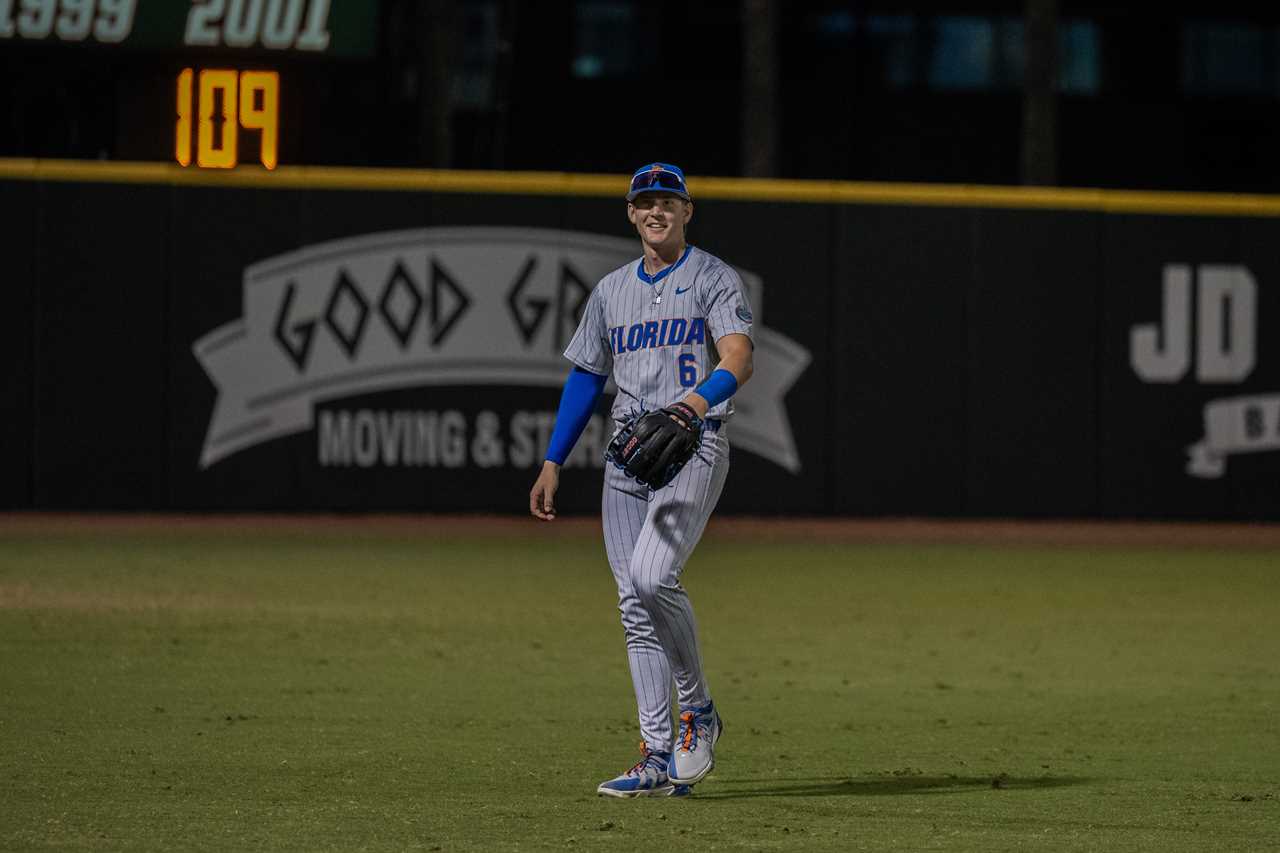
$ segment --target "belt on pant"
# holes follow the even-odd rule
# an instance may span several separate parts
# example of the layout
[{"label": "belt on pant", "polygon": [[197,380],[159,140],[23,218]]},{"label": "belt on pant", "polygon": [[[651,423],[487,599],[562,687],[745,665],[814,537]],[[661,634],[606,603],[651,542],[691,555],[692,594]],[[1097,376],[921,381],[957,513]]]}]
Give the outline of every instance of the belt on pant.
[{"label": "belt on pant", "polygon": [[[703,422],[704,429],[711,432],[718,432],[722,427],[724,422],[720,419],[716,418],[714,419],[704,419]],[[623,422],[615,420],[615,424],[614,435],[621,427]]]}]

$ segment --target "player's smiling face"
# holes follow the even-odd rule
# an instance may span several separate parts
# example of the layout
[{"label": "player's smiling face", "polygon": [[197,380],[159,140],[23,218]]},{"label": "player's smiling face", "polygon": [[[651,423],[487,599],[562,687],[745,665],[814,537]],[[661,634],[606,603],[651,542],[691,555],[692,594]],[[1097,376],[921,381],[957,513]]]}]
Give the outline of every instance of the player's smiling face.
[{"label": "player's smiling face", "polygon": [[648,192],[640,195],[628,204],[628,218],[636,228],[639,235],[644,244],[660,252],[666,249],[675,249],[684,245],[686,227],[692,216],[693,204],[676,195],[662,192]]}]

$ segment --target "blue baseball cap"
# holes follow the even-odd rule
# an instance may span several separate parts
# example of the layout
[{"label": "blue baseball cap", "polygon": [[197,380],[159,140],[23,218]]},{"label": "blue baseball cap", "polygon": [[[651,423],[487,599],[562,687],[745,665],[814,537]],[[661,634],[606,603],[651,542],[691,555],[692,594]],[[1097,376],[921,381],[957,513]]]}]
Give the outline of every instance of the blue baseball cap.
[{"label": "blue baseball cap", "polygon": [[640,194],[647,192],[669,192],[691,202],[686,185],[683,171],[675,165],[659,162],[655,162],[642,167],[634,173],[626,199],[630,203]]}]

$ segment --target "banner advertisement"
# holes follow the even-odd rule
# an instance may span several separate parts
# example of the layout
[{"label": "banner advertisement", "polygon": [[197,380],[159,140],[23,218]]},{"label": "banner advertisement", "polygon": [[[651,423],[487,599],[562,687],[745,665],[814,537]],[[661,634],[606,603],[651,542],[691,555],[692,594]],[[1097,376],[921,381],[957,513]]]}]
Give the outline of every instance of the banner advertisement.
[{"label": "banner advertisement", "polygon": [[1139,238],[1136,222],[1118,223],[1115,231],[1135,234],[1117,270],[1125,276],[1125,287],[1108,288],[1107,375],[1102,402],[1101,474],[1106,485],[1102,503],[1113,512],[1126,515],[1150,515],[1149,506],[1174,517],[1280,518],[1280,403],[1280,357],[1270,333],[1280,315],[1280,292],[1273,284],[1280,269],[1259,244],[1253,246],[1241,226],[1190,229],[1190,222],[1143,221]]},{"label": "banner advertisement", "polygon": [[1188,448],[1190,459],[1187,465],[1187,474],[1203,478],[1219,478],[1225,476],[1228,457],[1235,454],[1264,452],[1280,450],[1280,393],[1220,400],[1207,404],[1204,409],[1205,438]]},{"label": "banner advertisement", "polygon": [[[569,366],[562,355],[596,280],[635,258],[635,241],[540,229],[439,228],[375,234],[311,246],[254,264],[244,274],[244,316],[213,331],[195,343],[193,351],[218,389],[218,399],[199,463],[204,468],[245,447],[314,428],[316,403],[388,389],[444,385],[561,387]],[[792,472],[801,465],[782,398],[811,359],[807,350],[773,330],[758,325],[755,334],[759,369],[738,397],[733,427],[735,444]],[[422,418],[382,413],[375,432],[368,417],[325,419],[323,435],[345,447],[346,436],[378,436],[386,459],[428,461],[432,430]],[[740,271],[757,315],[763,306],[763,283],[754,273]],[[346,453],[326,459],[322,440],[320,463],[331,463]],[[492,429],[494,417],[477,423]]]}]

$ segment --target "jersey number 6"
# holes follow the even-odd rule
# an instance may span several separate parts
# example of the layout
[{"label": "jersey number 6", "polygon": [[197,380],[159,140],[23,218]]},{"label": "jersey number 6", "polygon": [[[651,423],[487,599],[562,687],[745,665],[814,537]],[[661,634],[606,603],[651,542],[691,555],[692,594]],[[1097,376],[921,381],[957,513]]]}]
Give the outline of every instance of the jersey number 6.
[{"label": "jersey number 6", "polygon": [[682,387],[692,387],[696,385],[697,381],[697,367],[695,361],[696,356],[692,353],[685,353],[678,356],[679,370],[679,380]]}]

